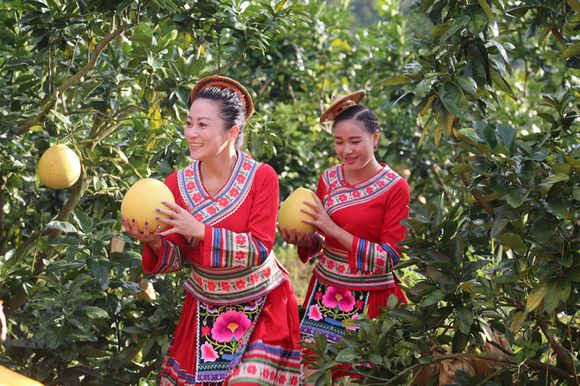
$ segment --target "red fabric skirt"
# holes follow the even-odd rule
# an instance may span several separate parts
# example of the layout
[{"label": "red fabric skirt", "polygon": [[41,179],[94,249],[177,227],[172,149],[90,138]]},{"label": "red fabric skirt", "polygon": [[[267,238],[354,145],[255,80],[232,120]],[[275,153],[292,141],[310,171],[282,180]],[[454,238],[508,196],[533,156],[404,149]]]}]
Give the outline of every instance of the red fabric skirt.
[{"label": "red fabric skirt", "polygon": [[[295,295],[288,279],[267,295],[266,299],[240,360],[228,373],[223,385],[297,385],[301,383],[300,360],[300,348],[298,344],[300,338],[299,320]],[[197,300],[187,292],[182,313],[174,334],[172,342],[164,359],[160,375],[160,385],[197,386],[219,384],[206,382],[196,383],[197,311]]]}]

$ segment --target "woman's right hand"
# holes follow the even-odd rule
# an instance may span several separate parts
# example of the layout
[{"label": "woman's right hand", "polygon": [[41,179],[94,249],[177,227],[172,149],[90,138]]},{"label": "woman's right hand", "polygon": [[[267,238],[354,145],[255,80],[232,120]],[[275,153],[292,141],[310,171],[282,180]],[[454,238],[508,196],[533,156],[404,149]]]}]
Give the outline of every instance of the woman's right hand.
[{"label": "woman's right hand", "polygon": [[148,244],[153,248],[158,248],[161,246],[162,242],[161,238],[159,234],[160,230],[158,226],[154,233],[150,233],[149,225],[146,221],[144,231],[142,232],[139,230],[137,222],[133,219],[130,221],[127,219],[123,218],[122,223],[126,232],[132,237],[141,241]]},{"label": "woman's right hand", "polygon": [[311,243],[311,236],[305,233],[299,232],[294,229],[280,228],[278,225],[278,229],[286,243],[291,244],[297,245],[299,247],[305,248],[309,248]]}]

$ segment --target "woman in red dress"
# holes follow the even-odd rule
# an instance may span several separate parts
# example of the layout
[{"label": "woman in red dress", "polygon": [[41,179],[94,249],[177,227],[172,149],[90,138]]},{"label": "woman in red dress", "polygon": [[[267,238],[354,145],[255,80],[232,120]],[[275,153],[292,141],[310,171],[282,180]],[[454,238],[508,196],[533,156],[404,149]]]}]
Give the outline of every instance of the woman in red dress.
[{"label": "woman in red dress", "polygon": [[160,385],[296,385],[300,383],[299,321],[295,297],[286,273],[273,254],[279,186],[276,172],[268,165],[257,162],[238,150],[244,125],[253,112],[252,100],[246,89],[234,80],[219,75],[201,79],[191,92],[192,103],[184,132],[193,162],[188,166],[171,174],[165,182],[173,193],[176,203],[167,203],[158,212],[169,217],[158,220],[171,226],[163,231],[149,230],[147,223],[142,234],[133,219],[123,219],[127,232],[145,243],[142,262],[144,272],[153,274],[174,272],[189,264],[191,268],[191,276],[186,283],[185,303],[168,352],[164,359],[160,375]]},{"label": "woman in red dress", "polygon": [[378,144],[380,133],[376,115],[365,106],[358,104],[364,95],[362,90],[336,100],[321,116],[321,123],[333,122],[334,149],[341,163],[325,170],[320,177],[316,194],[317,202],[306,202],[312,209],[304,211],[312,216],[314,220],[308,221],[319,229],[312,237],[281,228],[282,235],[287,242],[297,244],[300,259],[305,262],[312,258],[318,258],[304,304],[305,313],[301,323],[302,340],[311,341],[315,334],[323,334],[329,342],[338,342],[346,332],[344,321],[358,319],[363,312],[373,319],[380,313],[380,307],[387,304],[389,296],[394,295],[400,302],[407,303],[406,297],[397,283],[397,279],[391,271],[399,260],[401,247],[396,244],[405,238],[406,228],[400,221],[407,218],[410,198],[409,187],[406,180],[385,164],[376,160],[374,150]]}]

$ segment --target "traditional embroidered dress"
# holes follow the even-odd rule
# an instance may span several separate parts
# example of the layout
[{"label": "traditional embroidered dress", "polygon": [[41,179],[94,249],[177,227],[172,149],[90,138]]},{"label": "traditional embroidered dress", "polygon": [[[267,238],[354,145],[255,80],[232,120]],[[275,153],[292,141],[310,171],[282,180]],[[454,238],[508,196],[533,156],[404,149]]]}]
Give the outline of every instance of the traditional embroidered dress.
[{"label": "traditional embroidered dress", "polygon": [[301,323],[301,335],[304,340],[309,341],[317,334],[323,334],[330,342],[337,342],[344,336],[346,329],[343,322],[349,319],[357,320],[364,311],[371,317],[376,317],[380,311],[380,307],[386,305],[389,296],[394,293],[401,302],[407,302],[405,295],[397,284],[397,279],[389,270],[399,262],[400,247],[395,244],[405,239],[406,229],[401,220],[408,217],[409,187],[406,181],[388,166],[383,164],[383,168],[371,178],[355,185],[350,185],[344,178],[344,167],[341,163],[324,171],[319,181],[317,195],[321,200],[327,212],[335,223],[353,235],[353,242],[350,248],[346,248],[336,240],[318,233],[314,234],[310,249],[298,248],[299,256],[304,262],[313,257],[319,258],[314,270],[305,301],[305,313]]},{"label": "traditional embroidered dress", "polygon": [[189,166],[170,175],[165,182],[173,193],[177,203],[188,210],[201,222],[205,224],[205,238],[202,242],[197,239],[186,240],[182,235],[174,234],[164,237],[161,253],[157,257],[149,247],[145,247],[142,264],[146,273],[167,273],[180,270],[187,261],[191,265],[192,273],[185,285],[186,297],[182,313],[161,370],[160,385],[296,385],[300,383],[299,321],[295,297],[286,273],[271,251],[275,238],[275,225],[278,203],[278,182],[276,173],[270,166],[256,162],[240,152],[235,167],[227,184],[213,197],[206,192],[200,179],[200,161],[195,161]]}]

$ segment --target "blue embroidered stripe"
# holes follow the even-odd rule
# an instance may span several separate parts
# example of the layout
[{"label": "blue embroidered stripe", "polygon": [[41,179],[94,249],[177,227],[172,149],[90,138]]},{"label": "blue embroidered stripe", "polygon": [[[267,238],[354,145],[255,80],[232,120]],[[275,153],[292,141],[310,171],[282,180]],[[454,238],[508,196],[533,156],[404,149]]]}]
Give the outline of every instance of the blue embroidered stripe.
[{"label": "blue embroidered stripe", "polygon": [[388,253],[391,258],[392,262],[392,267],[396,266],[398,264],[399,260],[399,255],[395,249],[391,247],[388,243],[381,243],[382,248]]},{"label": "blue embroidered stripe", "polygon": [[212,267],[220,267],[220,249],[222,237],[220,230],[221,229],[214,229],[212,233],[213,233],[213,251],[212,255],[213,255]]},{"label": "blue embroidered stripe", "polygon": [[366,247],[366,240],[360,239],[359,240],[359,245],[357,251],[357,268],[361,270],[365,269],[364,268],[364,260],[363,260]]}]

